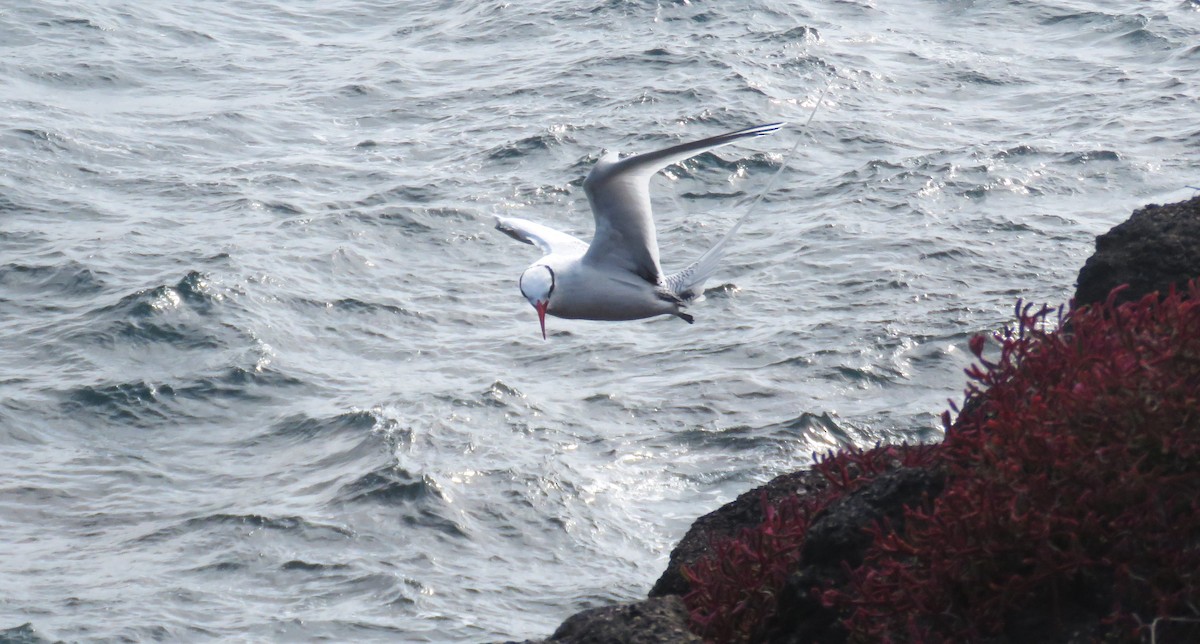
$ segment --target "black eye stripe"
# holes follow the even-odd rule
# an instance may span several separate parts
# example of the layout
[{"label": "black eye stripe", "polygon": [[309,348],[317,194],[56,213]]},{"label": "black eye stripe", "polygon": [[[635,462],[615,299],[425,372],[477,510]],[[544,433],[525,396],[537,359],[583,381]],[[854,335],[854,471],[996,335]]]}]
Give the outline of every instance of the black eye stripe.
[{"label": "black eye stripe", "polygon": [[551,284],[547,294],[548,299],[552,295],[556,284],[556,278],[554,270],[548,266],[546,266],[547,271],[550,273],[551,279]]}]

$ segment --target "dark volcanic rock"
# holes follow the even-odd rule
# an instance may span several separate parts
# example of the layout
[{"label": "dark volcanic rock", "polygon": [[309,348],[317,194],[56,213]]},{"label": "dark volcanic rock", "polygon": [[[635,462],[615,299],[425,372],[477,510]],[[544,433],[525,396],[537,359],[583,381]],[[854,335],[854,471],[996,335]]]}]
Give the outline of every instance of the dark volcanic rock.
[{"label": "dark volcanic rock", "polygon": [[866,550],[873,540],[867,530],[877,523],[883,522],[898,530],[903,525],[904,509],[918,504],[925,498],[935,498],[943,488],[944,476],[943,472],[917,468],[902,468],[881,474],[866,485],[834,503],[816,519],[806,534],[801,559],[801,566],[849,563],[852,567],[861,564]]},{"label": "dark volcanic rock", "polygon": [[825,489],[829,484],[821,476],[807,469],[779,476],[759,487],[742,494],[733,501],[697,519],[671,554],[667,568],[649,593],[650,597],[686,594],[689,590],[688,582],[681,573],[681,566],[691,564],[710,552],[713,543],[736,536],[742,529],[755,527],[763,521],[762,504],[763,494],[773,506],[791,494],[812,494]]},{"label": "dark volcanic rock", "polygon": [[1075,297],[1075,306],[1104,302],[1112,288],[1123,284],[1130,284],[1119,296],[1119,302],[1135,300],[1153,291],[1165,291],[1172,284],[1179,284],[1200,275],[1200,195],[1186,201],[1165,205],[1148,205],[1134,212],[1130,219],[1096,238],[1096,253],[1086,261],[1078,276]]},{"label": "dark volcanic rock", "polygon": [[769,641],[782,643],[845,642],[846,635],[839,626],[837,613],[821,605],[819,594],[811,591],[846,584],[846,567],[858,567],[872,541],[869,529],[877,523],[898,530],[903,528],[905,508],[927,503],[941,493],[945,480],[945,474],[937,469],[901,468],[879,475],[872,481],[830,505],[813,523],[806,534],[798,570],[790,576],[779,596],[776,616],[768,627]]},{"label": "dark volcanic rock", "polygon": [[578,644],[701,644],[702,640],[688,630],[688,614],[681,598],[674,596],[652,598],[641,602],[587,610],[576,614],[566,620],[548,641],[549,643]]},{"label": "dark volcanic rock", "polygon": [[[774,642],[839,642],[846,637],[836,627],[837,616],[827,609],[810,593],[810,589],[846,583],[845,565],[858,566],[872,540],[867,529],[880,522],[898,528],[903,525],[904,509],[935,497],[943,488],[944,476],[941,472],[916,468],[901,468],[884,474],[828,507],[814,522],[806,536],[799,571],[792,576],[781,594],[778,617],[769,627]],[[652,596],[684,594],[689,588],[678,568],[705,555],[714,542],[734,536],[744,529],[757,526],[762,520],[762,501],[764,494],[772,505],[793,494],[806,495],[826,493],[828,481],[809,469],[780,476],[697,520],[684,538],[672,553],[670,565],[651,592]]]}]

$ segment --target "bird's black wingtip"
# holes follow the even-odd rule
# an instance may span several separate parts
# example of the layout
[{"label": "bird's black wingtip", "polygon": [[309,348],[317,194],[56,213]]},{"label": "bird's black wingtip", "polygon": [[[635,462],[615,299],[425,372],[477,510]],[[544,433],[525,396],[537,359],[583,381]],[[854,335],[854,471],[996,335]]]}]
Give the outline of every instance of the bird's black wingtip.
[{"label": "bird's black wingtip", "polygon": [[784,126],[784,122],[777,122],[754,126],[733,132],[725,136],[734,138],[763,136],[774,133]]},{"label": "bird's black wingtip", "polygon": [[525,232],[518,228],[513,226],[508,220],[495,214],[496,224],[495,229],[504,233],[514,239],[523,243],[534,245],[534,241]]},{"label": "bird's black wingtip", "polygon": [[786,124],[783,122],[775,122],[766,124],[760,125],[752,129],[756,135],[760,136],[773,133],[782,128]]}]

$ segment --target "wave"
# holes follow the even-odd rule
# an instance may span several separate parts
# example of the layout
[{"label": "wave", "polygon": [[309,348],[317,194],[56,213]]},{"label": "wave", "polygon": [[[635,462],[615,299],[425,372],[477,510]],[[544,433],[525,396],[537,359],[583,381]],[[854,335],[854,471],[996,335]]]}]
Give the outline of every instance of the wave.
[{"label": "wave", "polygon": [[856,428],[839,422],[827,412],[819,413],[802,412],[799,416],[763,425],[738,425],[716,429],[690,429],[675,433],[675,438],[690,449],[736,452],[753,452],[765,449],[804,454],[822,452],[840,447],[862,444],[862,432]]},{"label": "wave", "polygon": [[526,137],[517,141],[500,145],[487,152],[488,159],[497,161],[506,160],[524,157],[540,153],[562,144],[563,139],[555,133],[545,133],[543,134]]},{"label": "wave", "polygon": [[[213,285],[206,274],[191,270],[176,283],[141,289],[122,297],[118,301],[81,312],[70,320],[54,324],[53,332],[68,344],[79,348],[100,347],[119,350],[161,344],[188,351],[208,351],[261,345],[252,334],[223,319],[243,312],[238,304],[227,299],[225,291]],[[88,289],[92,300],[105,285],[82,273],[58,278],[75,289]],[[250,374],[231,372],[225,376],[234,379]]]},{"label": "wave", "polygon": [[291,571],[297,571],[321,573],[338,572],[350,570],[352,567],[346,564],[332,564],[316,563],[293,559],[286,562],[280,565],[280,570]]},{"label": "wave", "polygon": [[45,305],[44,298],[80,298],[94,296],[102,292],[106,285],[105,281],[101,274],[73,260],[69,260],[57,265],[9,263],[0,267],[0,288],[38,297],[40,307]]},{"label": "wave", "polygon": [[773,426],[775,430],[786,435],[797,435],[805,437],[811,442],[832,442],[841,447],[856,445],[856,437],[837,423],[827,411],[817,415],[804,411],[801,415]]},{"label": "wave", "polygon": [[95,312],[99,314],[123,315],[134,317],[150,317],[160,312],[178,307],[185,302],[193,306],[206,309],[220,299],[211,292],[207,275],[194,270],[189,272],[174,285],[165,285],[139,290],[120,299],[117,303],[100,308]]},{"label": "wave", "polygon": [[176,393],[181,396],[200,400],[209,401],[215,398],[238,398],[244,400],[258,400],[268,398],[267,394],[261,390],[292,388],[305,386],[308,382],[271,367],[251,367],[233,366],[216,375],[198,379],[195,383],[182,385],[175,388]]},{"label": "wave", "polygon": [[481,393],[480,397],[484,404],[496,407],[510,407],[515,402],[523,406],[529,404],[525,402],[526,396],[519,390],[501,381],[497,380],[492,383],[485,391]]},{"label": "wave", "polygon": [[219,207],[222,210],[231,212],[262,211],[283,217],[294,217],[308,214],[306,210],[301,206],[281,200],[263,200],[246,197],[221,200]]},{"label": "wave", "polygon": [[[367,505],[385,507],[387,512],[398,514],[398,518],[404,525],[416,528],[428,528],[453,537],[467,537],[466,529],[451,515],[455,512],[442,488],[432,476],[408,469],[391,459],[387,464],[381,465],[341,486],[328,505],[333,507]],[[385,435],[394,454],[398,447]]]},{"label": "wave", "polygon": [[56,640],[47,639],[37,634],[30,622],[6,629],[0,629],[0,642],[7,644],[50,644]]},{"label": "wave", "polygon": [[77,386],[51,393],[60,400],[59,407],[62,412],[77,420],[82,420],[87,416],[96,416],[137,426],[153,426],[169,420],[176,421],[204,417],[213,412],[211,408],[201,409],[181,404],[190,401],[224,406],[234,401],[267,401],[284,389],[304,386],[306,382],[269,367],[259,368],[232,366],[216,374],[173,383],[138,380],[123,382]]},{"label": "wave", "polygon": [[293,439],[314,439],[344,432],[364,433],[375,427],[378,421],[373,413],[365,411],[355,411],[336,415],[328,418],[316,418],[301,414],[290,416],[273,424],[268,432],[261,437],[271,437]]},{"label": "wave", "polygon": [[296,515],[272,516],[251,513],[245,514],[237,514],[218,512],[186,519],[135,538],[140,543],[164,541],[182,535],[197,533],[230,532],[232,536],[258,530],[287,533],[299,536],[309,541],[335,541],[342,542],[353,537],[354,531],[343,526],[312,521]]},{"label": "wave", "polygon": [[429,315],[417,310],[394,304],[375,302],[350,297],[327,301],[323,301],[307,298],[296,298],[296,303],[306,308],[326,310],[331,309],[342,313],[366,315],[391,315],[431,322],[435,320]]},{"label": "wave", "polygon": [[165,401],[170,399],[176,392],[168,385],[158,386],[141,381],[100,386],[83,386],[71,389],[66,393],[62,408],[65,413],[75,416],[84,411],[90,411],[115,421],[139,424],[167,419],[170,415],[164,407]]},{"label": "wave", "polygon": [[401,468],[389,465],[371,472],[342,487],[338,492],[337,501],[341,503],[353,503],[370,502],[390,505],[401,504],[419,500],[440,497],[437,488],[427,477],[414,475]]},{"label": "wave", "polygon": [[1101,161],[1106,162],[1114,162],[1122,160],[1122,156],[1118,152],[1111,150],[1099,149],[1065,153],[1060,156],[1064,163],[1074,165],[1084,164]]}]

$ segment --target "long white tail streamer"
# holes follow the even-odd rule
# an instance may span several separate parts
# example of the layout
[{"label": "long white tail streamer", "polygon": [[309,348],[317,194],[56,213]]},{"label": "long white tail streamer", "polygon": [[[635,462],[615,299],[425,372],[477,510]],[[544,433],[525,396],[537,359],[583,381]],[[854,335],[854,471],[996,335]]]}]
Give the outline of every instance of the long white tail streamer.
[{"label": "long white tail streamer", "polygon": [[[764,197],[771,191],[803,140],[798,136],[796,142],[784,157],[780,166],[746,211],[723,237],[694,262],[685,268],[664,278],[666,290],[685,301],[697,301],[703,298],[702,286],[719,264],[726,244],[735,234],[755,210]],[[808,133],[808,127],[832,86],[830,81],[823,90],[802,128],[804,133]]]}]

